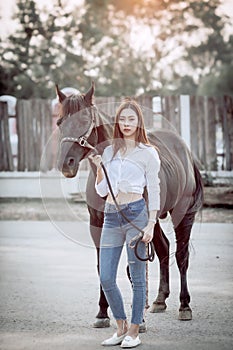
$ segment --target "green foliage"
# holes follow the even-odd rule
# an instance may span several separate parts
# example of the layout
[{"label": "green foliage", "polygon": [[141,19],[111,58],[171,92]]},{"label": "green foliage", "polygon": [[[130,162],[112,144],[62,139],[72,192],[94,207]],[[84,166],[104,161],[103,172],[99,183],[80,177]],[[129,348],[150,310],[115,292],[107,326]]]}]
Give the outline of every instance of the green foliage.
[{"label": "green foliage", "polygon": [[[61,87],[72,86],[84,92],[89,86],[91,80],[96,80],[97,96],[108,96],[136,95],[141,93],[152,94],[197,94],[218,95],[219,93],[232,94],[233,37],[226,38],[225,26],[230,20],[225,16],[220,16],[217,11],[221,0],[200,1],[188,0],[184,1],[172,0],[155,1],[151,0],[85,0],[85,6],[80,7],[76,6],[71,10],[60,1],[52,0],[53,11],[38,11],[36,1],[18,0],[16,17],[19,23],[17,31],[2,43],[0,71],[2,79],[0,86],[0,94],[11,94],[21,98],[41,97],[43,98],[54,97],[54,84],[58,83]],[[147,41],[147,34],[151,32],[151,45]],[[133,34],[136,29],[138,34]],[[137,35],[142,38],[139,41]]]},{"label": "green foliage", "polygon": [[232,63],[228,65],[222,65],[219,71],[214,75],[208,75],[204,77],[203,78],[200,83],[200,85],[197,92],[198,94],[199,95],[214,96],[233,95],[233,63]]},{"label": "green foliage", "polygon": [[[43,22],[36,7],[35,1],[19,0],[17,2],[18,9],[17,16],[19,22],[19,26],[15,34],[9,36],[7,45],[2,49],[2,53],[4,70],[8,71],[13,81],[10,85],[11,87],[11,93],[17,97],[28,99],[34,97],[48,98],[54,96],[54,83],[64,79],[60,72],[62,64],[65,62],[66,56],[69,63],[69,52],[66,47],[67,40],[61,39],[64,32],[68,33],[71,28],[69,17],[70,13],[66,13],[59,5],[55,6],[53,13],[47,13]],[[59,13],[62,18],[64,23],[64,18],[66,18],[65,24],[59,24]],[[75,55],[72,61],[76,60],[77,64],[80,59],[80,55]],[[72,72],[72,77],[74,77],[74,70]],[[0,93],[6,93],[3,89]]]}]

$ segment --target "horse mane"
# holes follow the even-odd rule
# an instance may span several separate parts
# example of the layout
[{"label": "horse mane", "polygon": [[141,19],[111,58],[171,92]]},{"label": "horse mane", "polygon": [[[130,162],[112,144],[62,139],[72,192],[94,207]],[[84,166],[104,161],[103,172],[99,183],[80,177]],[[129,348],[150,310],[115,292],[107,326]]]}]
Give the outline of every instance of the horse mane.
[{"label": "horse mane", "polygon": [[107,144],[109,144],[112,137],[113,131],[113,127],[111,123],[111,118],[106,113],[102,111],[100,112],[94,103],[93,97],[89,102],[85,98],[85,94],[73,94],[66,97],[62,103],[60,103],[57,124],[58,126],[66,119],[71,115],[74,114],[83,109],[91,107],[94,107],[96,111],[96,124],[98,135],[98,144],[97,148],[101,155],[103,151]]},{"label": "horse mane", "polygon": [[82,109],[87,108],[89,107],[86,102],[85,99],[85,95],[83,94],[73,94],[71,95],[66,97],[62,103],[60,103],[59,107],[59,111],[58,115],[59,119],[58,118],[57,122],[58,127],[68,116],[73,114],[81,110]]},{"label": "horse mane", "polygon": [[113,135],[113,125],[111,121],[111,117],[106,114],[105,112],[101,111],[100,112],[96,106],[95,106],[97,111],[98,119],[97,123],[98,143],[97,149],[101,155],[107,145],[111,144],[112,139]]}]

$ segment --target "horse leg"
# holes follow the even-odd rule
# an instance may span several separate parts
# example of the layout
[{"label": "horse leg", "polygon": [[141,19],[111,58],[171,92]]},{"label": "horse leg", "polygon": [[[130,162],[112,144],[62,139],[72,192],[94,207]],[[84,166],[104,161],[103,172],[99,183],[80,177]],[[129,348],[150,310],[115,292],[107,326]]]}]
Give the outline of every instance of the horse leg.
[{"label": "horse leg", "polygon": [[[96,314],[96,319],[93,325],[93,327],[98,328],[103,328],[110,327],[110,320],[108,315],[108,311],[107,311],[109,306],[102,288],[101,283],[100,285],[100,289],[99,306],[99,310],[97,316]],[[95,217],[94,215],[90,215],[90,229],[91,235],[95,245],[97,253],[97,270],[99,275],[99,254],[100,250],[99,248],[100,244],[100,240],[102,228],[101,221],[102,223],[102,221],[95,211]],[[93,214],[91,210],[89,209],[90,214]],[[101,225],[99,226],[96,225]]]},{"label": "horse leg", "polygon": [[187,213],[179,224],[175,229],[177,249],[176,247],[176,259],[180,274],[180,280],[181,284],[180,297],[179,320],[192,320],[192,311],[189,305],[190,301],[190,295],[188,290],[187,279],[187,272],[189,264],[189,243],[191,231],[195,216],[195,212],[191,213]]},{"label": "horse leg", "polygon": [[153,242],[155,247],[155,250],[159,260],[160,266],[160,280],[157,299],[156,297],[155,301],[154,301],[150,310],[151,313],[155,313],[162,312],[166,310],[167,306],[165,302],[166,298],[170,295],[169,284],[169,242],[158,222],[155,225]]},{"label": "horse leg", "polygon": [[[97,328],[102,328],[109,327],[110,325],[110,320],[108,315],[108,311],[107,311],[109,306],[107,301],[103,290],[101,285],[100,283],[100,288],[99,307],[99,311],[97,315],[96,316],[96,320],[94,324],[94,327]],[[100,249],[97,247],[96,246],[97,252],[97,265],[98,275],[99,273],[99,257]]]}]

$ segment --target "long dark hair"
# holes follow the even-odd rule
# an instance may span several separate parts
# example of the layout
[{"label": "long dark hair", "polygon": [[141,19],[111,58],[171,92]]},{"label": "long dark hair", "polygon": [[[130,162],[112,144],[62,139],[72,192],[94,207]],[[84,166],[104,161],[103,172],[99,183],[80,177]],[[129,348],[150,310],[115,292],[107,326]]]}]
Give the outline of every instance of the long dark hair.
[{"label": "long dark hair", "polygon": [[123,101],[117,110],[115,120],[113,134],[113,158],[119,149],[125,149],[126,147],[123,134],[120,130],[119,125],[119,119],[122,111],[129,108],[131,109],[137,114],[138,118],[138,123],[136,131],[135,140],[137,146],[140,142],[147,145],[151,145],[149,141],[146,133],[143,114],[141,109],[139,105],[134,99],[128,97],[123,100]]}]

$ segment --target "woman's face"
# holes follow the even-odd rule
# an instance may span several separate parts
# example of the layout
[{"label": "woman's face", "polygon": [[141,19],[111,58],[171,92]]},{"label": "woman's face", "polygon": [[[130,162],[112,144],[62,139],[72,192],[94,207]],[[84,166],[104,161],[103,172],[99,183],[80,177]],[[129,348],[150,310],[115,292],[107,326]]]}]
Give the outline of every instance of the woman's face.
[{"label": "woman's face", "polygon": [[130,108],[127,108],[122,110],[119,116],[118,122],[119,124],[119,128],[123,135],[125,139],[134,139],[135,141],[135,134],[137,129],[138,123],[138,117],[135,111]]}]

